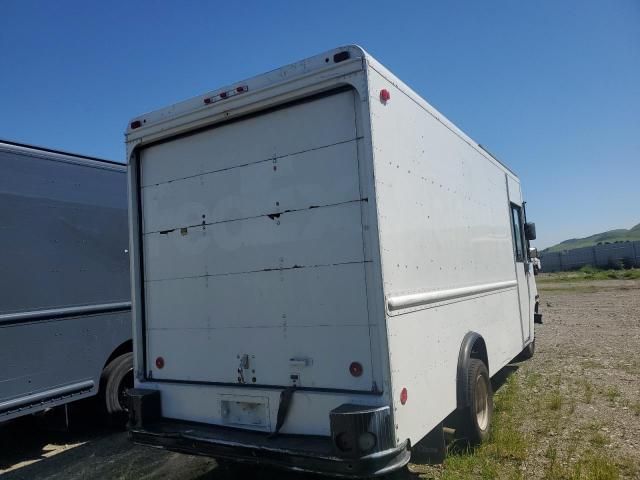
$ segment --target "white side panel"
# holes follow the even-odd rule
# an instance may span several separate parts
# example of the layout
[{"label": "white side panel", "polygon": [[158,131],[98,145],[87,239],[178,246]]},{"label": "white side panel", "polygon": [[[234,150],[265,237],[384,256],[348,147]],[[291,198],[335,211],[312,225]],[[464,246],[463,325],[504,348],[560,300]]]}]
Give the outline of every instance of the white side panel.
[{"label": "white side panel", "polygon": [[374,138],[377,196],[383,259],[385,294],[390,295],[435,291],[512,280],[514,275],[504,172],[483,157],[398,91],[394,91],[387,107],[372,106],[374,129],[382,132]]},{"label": "white side panel", "polygon": [[[521,350],[522,344],[505,178],[505,169],[486,157],[422,105],[370,68],[371,107],[376,188],[384,290],[388,304],[387,323],[395,420],[398,428],[398,442],[409,437],[414,444],[456,408],[456,369],[461,342],[466,332],[475,331],[483,335],[487,343],[490,373],[495,373]],[[385,87],[392,95],[386,105],[380,102],[379,93]],[[410,397],[405,406],[399,403],[400,392],[406,386]],[[427,299],[423,303],[406,299]]]},{"label": "white side panel", "polygon": [[[518,307],[515,290],[500,293],[475,296],[468,299],[395,317],[388,317],[390,361],[394,396],[395,416],[399,440],[410,438],[412,443],[417,442],[456,408],[456,391],[457,361],[461,340],[468,331],[478,332],[493,345],[508,345],[520,340],[520,331],[518,320],[514,315]],[[490,363],[501,366],[513,358],[511,354],[501,357],[494,351]],[[403,387],[408,389],[408,402],[402,406],[398,399]],[[499,321],[512,318],[511,322]],[[494,374],[498,368],[492,368]]]}]

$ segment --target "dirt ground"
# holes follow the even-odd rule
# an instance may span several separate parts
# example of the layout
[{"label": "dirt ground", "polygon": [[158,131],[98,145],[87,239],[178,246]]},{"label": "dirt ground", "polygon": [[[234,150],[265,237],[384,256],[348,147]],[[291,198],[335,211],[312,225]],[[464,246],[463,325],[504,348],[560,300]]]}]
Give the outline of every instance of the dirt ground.
[{"label": "dirt ground", "polygon": [[[554,282],[551,275],[539,282],[542,309],[545,323],[538,328],[536,345],[538,349],[533,360],[525,363],[517,374],[522,382],[525,395],[541,395],[542,402],[534,402],[535,408],[528,422],[523,422],[523,431],[530,433],[531,447],[523,464],[534,478],[640,478],[640,280],[610,280],[573,282]],[[611,469],[603,468],[606,472],[587,475],[589,468],[583,466],[580,477],[576,473],[579,460],[586,454],[608,459]]]},{"label": "dirt ground", "polygon": [[[505,382],[512,393],[517,392],[514,409],[506,408],[503,390],[497,391],[497,421],[511,420],[517,426],[513,442],[522,442],[521,448],[485,458],[474,452],[452,454],[442,466],[431,467],[411,466],[415,478],[495,478],[593,479],[640,478],[640,281],[554,282],[552,278],[541,278],[540,291],[544,325],[536,327],[536,354],[533,359],[510,368],[514,380]],[[171,453],[130,445],[125,432],[92,425],[86,418],[86,424],[69,433],[56,427],[50,418],[27,418],[0,426],[0,474],[4,480],[30,479],[148,479],[219,480],[237,478],[294,479],[302,476],[258,469],[240,471],[218,466],[213,459]]]}]

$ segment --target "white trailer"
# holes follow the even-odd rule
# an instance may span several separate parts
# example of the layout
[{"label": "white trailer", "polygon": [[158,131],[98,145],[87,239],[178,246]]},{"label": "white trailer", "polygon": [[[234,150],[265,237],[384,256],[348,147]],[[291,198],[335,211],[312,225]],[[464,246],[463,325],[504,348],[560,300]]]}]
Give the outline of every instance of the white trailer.
[{"label": "white trailer", "polygon": [[528,239],[535,237],[533,224],[525,224],[519,178],[359,47],[349,45],[133,119],[127,131],[136,389],[131,391],[130,433],[135,442],[173,450],[345,476],[381,475],[406,465],[412,449],[426,436],[442,447],[442,421],[448,417],[457,419],[459,428],[471,441],[481,441],[489,431],[492,407],[490,378],[520,353],[533,354],[536,288],[528,255]]}]

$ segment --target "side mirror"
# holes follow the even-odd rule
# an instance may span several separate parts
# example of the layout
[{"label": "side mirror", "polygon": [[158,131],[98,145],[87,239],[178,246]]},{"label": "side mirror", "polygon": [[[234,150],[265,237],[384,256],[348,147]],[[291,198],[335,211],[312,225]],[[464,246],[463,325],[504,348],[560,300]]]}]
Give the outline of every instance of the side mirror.
[{"label": "side mirror", "polygon": [[536,230],[535,223],[532,222],[528,222],[524,224],[525,236],[527,240],[535,240],[536,238]]},{"label": "side mirror", "polygon": [[529,258],[531,259],[538,258],[538,252],[537,248],[533,247],[530,247],[529,250]]}]

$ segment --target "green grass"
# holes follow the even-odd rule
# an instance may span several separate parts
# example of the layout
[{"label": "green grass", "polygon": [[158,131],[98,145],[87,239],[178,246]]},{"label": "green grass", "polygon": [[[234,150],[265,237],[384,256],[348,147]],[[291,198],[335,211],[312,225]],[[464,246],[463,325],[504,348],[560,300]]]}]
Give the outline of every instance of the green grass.
[{"label": "green grass", "polygon": [[[478,447],[464,450],[450,449],[442,468],[435,474],[437,478],[448,480],[453,479],[468,479],[523,478],[519,467],[527,457],[527,450],[528,440],[519,428],[521,423],[517,415],[522,415],[522,392],[515,375],[511,375],[499,390],[494,397],[494,414],[491,433],[489,440]],[[425,478],[433,478],[431,475]]]},{"label": "green grass", "polygon": [[584,281],[617,279],[618,280],[629,280],[640,279],[640,268],[624,269],[617,270],[611,269],[597,269],[590,266],[586,266],[576,271],[561,272],[544,274],[539,275],[536,280],[536,283],[544,285],[545,283],[566,282]]},{"label": "green grass", "polygon": [[[618,480],[620,477],[620,468],[611,460],[607,457],[589,451],[575,463],[569,464],[560,462],[558,458],[558,453],[555,446],[550,445],[545,453],[545,457],[550,460],[545,469],[543,478],[546,480]],[[629,472],[633,472],[635,467],[634,463],[626,462],[627,464],[623,465],[625,471]]]},{"label": "green grass", "polygon": [[550,393],[546,400],[546,405],[549,410],[556,411],[560,410],[563,404],[563,398],[560,392],[557,390]]},{"label": "green grass", "polygon": [[582,475],[576,478],[591,480],[618,480],[620,477],[620,471],[617,465],[608,457],[603,455],[592,453],[588,453],[578,464]]},{"label": "green grass", "polygon": [[[633,478],[637,475],[638,465],[634,459],[626,459],[609,450],[611,441],[604,428],[605,424],[594,421],[582,423],[586,420],[572,414],[583,393],[585,403],[592,403],[594,392],[613,402],[621,401],[620,391],[614,387],[596,388],[587,380],[571,380],[571,385],[566,385],[567,379],[558,374],[546,379],[545,384],[551,386],[547,392],[532,394],[543,382],[544,377],[538,372],[522,370],[509,376],[506,382],[496,393],[494,400],[495,407],[490,439],[479,447],[462,449],[454,443],[450,448],[442,466],[415,465],[411,468],[421,474],[419,478],[435,480],[472,479],[526,479],[532,475],[531,455],[543,455],[542,462],[538,463],[536,473],[546,480],[618,480],[623,476]],[[567,435],[559,435],[567,426],[568,422],[579,422],[579,426]],[[640,401],[634,406],[629,402],[630,410],[637,409],[640,416]],[[524,423],[533,421],[533,429],[523,429]]]},{"label": "green grass", "polygon": [[614,386],[610,386],[605,390],[604,394],[610,403],[615,403],[618,398],[619,398],[621,394],[619,389],[618,388]]},{"label": "green grass", "polygon": [[587,380],[585,379],[582,384],[583,388],[583,398],[585,403],[590,404],[592,403],[593,395],[593,387],[591,383]]},{"label": "green grass", "polygon": [[606,436],[599,432],[594,432],[589,439],[589,441],[593,446],[598,447],[603,447],[608,444],[609,440]]}]

